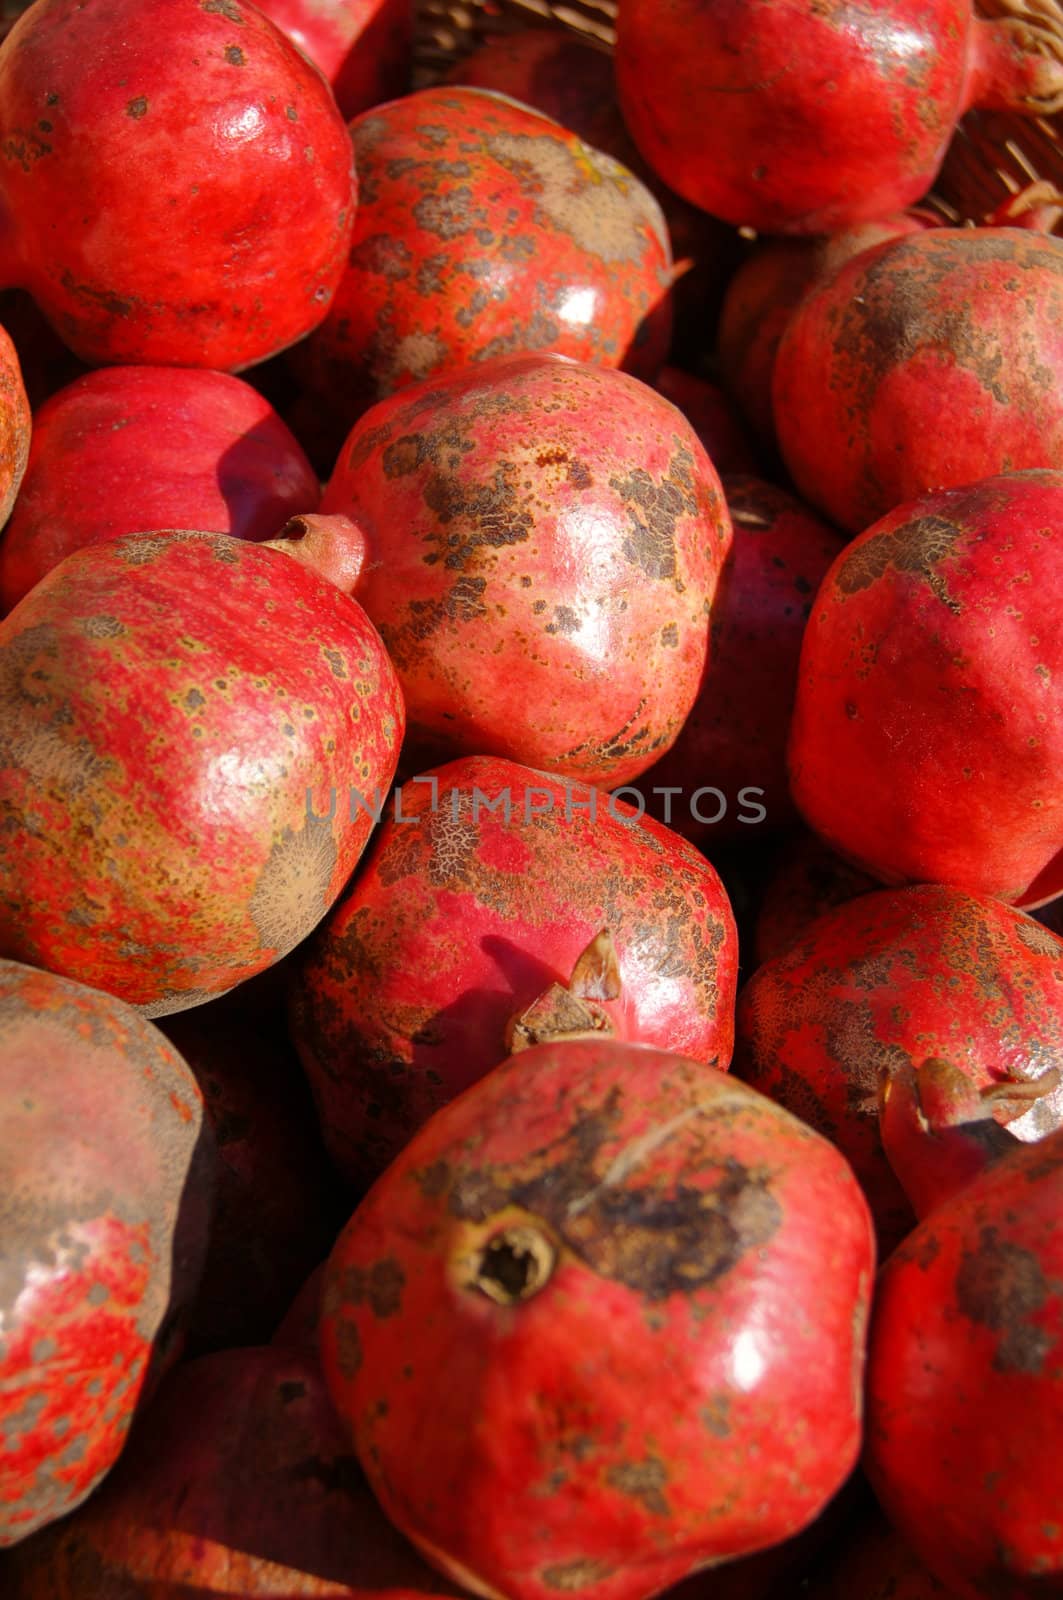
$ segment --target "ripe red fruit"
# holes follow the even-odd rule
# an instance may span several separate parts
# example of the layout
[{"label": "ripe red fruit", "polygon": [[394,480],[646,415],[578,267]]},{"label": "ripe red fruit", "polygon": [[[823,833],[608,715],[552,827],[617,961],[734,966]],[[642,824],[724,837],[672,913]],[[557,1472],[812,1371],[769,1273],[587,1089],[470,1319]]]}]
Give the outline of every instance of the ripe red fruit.
[{"label": "ripe red fruit", "polygon": [[654,387],[681,410],[694,429],[720,476],[755,473],[756,465],[751,447],[742,425],[721,389],[709,382],[675,366],[664,366],[654,381]]},{"label": "ripe red fruit", "polygon": [[1022,913],[994,900],[929,885],[860,895],[812,922],[784,954],[762,966],[747,983],[739,1001],[735,1071],[836,1142],[850,1161],[869,1198],[884,1252],[911,1228],[911,1211],[883,1152],[879,1136],[878,1083],[884,1069],[934,1056],[950,1060],[979,1088],[1005,1084],[1011,1098],[998,1103],[996,1112],[1022,1139],[1037,1140],[1063,1120],[1063,1085],[1029,1105],[1023,1085],[1063,1065],[1063,941]]},{"label": "ripe red fruit", "polygon": [[5,1600],[232,1600],[417,1600],[418,1596],[456,1594],[390,1526],[371,1494],[330,1405],[316,1363],[295,1351],[244,1347],[203,1358],[172,1373],[107,1483],[77,1514],[15,1551],[5,1574]]},{"label": "ripe red fruit", "polygon": [[437,86],[365,112],[351,127],[362,196],[346,271],[324,323],[293,356],[299,378],[346,429],[368,406],[415,382],[525,351],[549,351],[652,378],[665,358],[670,334],[671,253],[664,219],[656,200],[626,168],[528,107],[477,89]]},{"label": "ripe red fruit", "polygon": [[280,548],[195,532],[134,536],[79,550],[51,572],[0,625],[0,813],[6,843],[0,859],[0,952],[80,978],[158,1015],[195,1005],[268,967],[308,934],[339,893],[363,849],[372,824],[364,813],[323,819],[318,809],[330,784],[386,786],[394,772],[404,724],[401,694],[381,642],[359,606],[314,569],[315,553],[328,558],[335,519],[297,519]]},{"label": "ripe red fruit", "polygon": [[302,953],[293,987],[293,1034],[315,1090],[326,1140],[340,1167],[356,1181],[374,1177],[436,1108],[487,1072],[510,1049],[510,1024],[554,984],[567,985],[587,945],[607,926],[615,949],[620,992],[603,976],[585,992],[592,1016],[575,1022],[728,1066],[732,1043],[738,945],[728,899],[711,865],[685,841],[616,798],[503,760],[482,757],[459,760],[402,787],[400,816],[385,821],[353,886]]},{"label": "ripe red fruit", "polygon": [[10,134],[0,151],[1,276],[5,284],[28,288],[51,323],[76,353],[91,363],[143,362],[234,369],[257,362],[305,335],[325,315],[342,271],[354,216],[356,188],[347,130],[323,78],[257,8],[231,0],[153,0],[149,28],[138,0],[113,0],[101,7],[74,0],[41,0],[20,17],[0,48],[0,120]]},{"label": "ripe red fruit", "polygon": [[413,8],[404,0],[259,0],[260,9],[309,56],[329,81],[342,116],[349,120],[370,107],[405,93],[409,87],[412,64]]},{"label": "ripe red fruit", "polygon": [[629,376],[548,356],[525,356],[453,373],[375,406],[352,431],[324,494],[323,509],[347,515],[365,534],[366,556],[355,593],[383,636],[402,683],[411,730],[410,761],[421,766],[457,754],[494,754],[609,788],[639,775],[672,743],[695,698],[707,651],[709,612],[732,532],[719,480],[690,424],[667,400]]},{"label": "ripe red fruit", "polygon": [[941,229],[916,232],[861,254],[806,296],[788,323],[775,360],[773,403],[779,445],[800,494],[853,534],[915,497],[1012,470],[1056,467],[1063,458],[1063,240],[1020,228]]},{"label": "ripe red fruit", "polygon": [[134,366],[107,368],[87,374],[48,400],[35,415],[27,474],[0,548],[0,603],[8,610],[48,571],[74,549],[120,535],[170,528],[192,528],[256,540],[271,538],[290,516],[315,511],[321,495],[318,481],[300,446],[265,398],[237,377],[203,370]]},{"label": "ripe red fruit", "polygon": [[17,352],[7,332],[0,326],[0,528],[8,520],[25,473],[31,442],[32,419]]},{"label": "ripe red fruit", "polygon": [[[958,1600],[979,1600],[990,1595],[1022,1600],[1058,1592],[1063,1574],[1063,1533],[1057,1520],[1061,1489],[1059,1440],[1063,1419],[1063,1228],[1063,1129],[1036,1145],[1009,1144],[1006,1132],[988,1125],[994,1137],[985,1144],[964,1093],[950,1098],[948,1062],[937,1062],[903,1075],[885,1088],[887,1114],[896,1096],[906,1103],[902,1166],[923,1183],[925,1218],[885,1264],[877,1285],[868,1364],[866,1471],[889,1518],[934,1574]],[[940,1200],[932,1193],[942,1169],[946,1179]]]},{"label": "ripe red fruit", "polygon": [[1063,891],[1063,638],[1057,625],[1063,571],[1055,531],[1063,514],[1063,472],[1028,472],[992,478],[903,505],[844,549],[819,589],[803,644],[790,747],[793,798],[809,824],[838,852],[883,881],[934,881],[1032,906]]},{"label": "ripe red fruit", "polygon": [[864,1330],[875,1255],[867,1210],[850,1170],[835,1149],[794,1118],[714,1069],[658,1050],[612,1042],[541,1045],[498,1067],[426,1125],[364,1200],[332,1251],[326,1277],[321,1349],[328,1388],[385,1511],[438,1567],[479,1594],[545,1600],[575,1589],[588,1600],[643,1600],[702,1565],[768,1546],[811,1522],[848,1475],[859,1447]]},{"label": "ripe red fruit", "polygon": [[145,1395],[195,1290],[207,1238],[212,1150],[202,1136],[202,1101],[193,1076],[162,1034],[119,1001],[68,980],[0,960],[0,1377],[0,1547],[20,1540],[79,1505],[119,1456],[134,1410]]},{"label": "ripe red fruit", "polygon": [[[694,705],[670,751],[645,776],[640,786],[647,795],[656,787],[676,790],[666,811],[662,797],[647,798],[652,810],[697,842],[754,841],[795,821],[787,770],[787,746],[802,640],[813,597],[839,549],[839,536],[789,494],[753,477],[729,477],[723,486],[733,527],[733,541],[714,608],[710,661]],[[704,788],[709,790],[692,806],[692,796]]]},{"label": "ripe red fruit", "polygon": [[625,119],[644,157],[677,191],[718,217],[768,233],[825,233],[904,209],[930,190],[959,117],[974,105],[1041,115],[1063,106],[1063,44],[1049,6],[1035,12],[1019,2],[1000,7],[1014,14],[1005,20],[976,18],[969,0],[889,0],[869,9],[857,0],[675,0],[664,10],[655,0],[619,0],[615,67]]}]

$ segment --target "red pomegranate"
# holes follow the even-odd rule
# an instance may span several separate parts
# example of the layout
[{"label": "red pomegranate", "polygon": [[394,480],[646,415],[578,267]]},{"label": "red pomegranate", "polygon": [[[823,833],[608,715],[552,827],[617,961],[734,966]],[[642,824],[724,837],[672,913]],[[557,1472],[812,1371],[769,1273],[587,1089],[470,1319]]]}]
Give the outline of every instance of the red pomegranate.
[{"label": "red pomegranate", "polygon": [[8,521],[26,470],[31,441],[32,419],[17,352],[7,332],[0,326],[0,528]]},{"label": "red pomegranate", "polygon": [[352,431],[325,491],[323,509],[348,515],[365,535],[366,557],[355,592],[384,639],[403,685],[411,733],[410,760],[422,765],[457,754],[494,754],[606,788],[630,781],[670,746],[693,703],[706,658],[709,612],[732,531],[718,478],[689,422],[667,401],[628,375],[546,356],[524,356],[451,374],[376,406]]},{"label": "red pomegranate", "polygon": [[138,362],[233,369],[253,364],[302,337],[325,316],[342,272],[354,217],[356,194],[351,148],[342,118],[323,78],[257,7],[226,0],[153,0],[149,28],[138,0],[86,5],[80,0],[39,0],[15,24],[0,48],[0,122],[8,133],[0,146],[0,282],[28,288],[61,337],[90,364]]},{"label": "red pomegranate", "polygon": [[[917,1182],[924,1219],[884,1266],[876,1291],[868,1365],[866,1471],[891,1523],[957,1600],[1025,1600],[1059,1591],[1063,1576],[1063,1533],[1057,1520],[1061,1489],[1058,1442],[1063,1421],[1063,1229],[1063,1129],[1034,1146],[1018,1144],[990,1122],[994,1137],[980,1141],[981,1120],[973,1121],[966,1088],[953,1099],[954,1070],[944,1061],[905,1072],[886,1086],[883,1137],[889,1140],[892,1120],[904,1129],[899,1169]],[[891,1103],[899,1100],[907,1114],[893,1117]]]},{"label": "red pomegranate", "polygon": [[838,852],[883,881],[933,881],[1033,906],[1063,890],[1063,639],[1056,624],[1063,574],[1055,532],[1063,512],[1063,472],[1028,472],[992,478],[903,505],[842,551],[818,592],[804,639],[790,745],[792,794],[805,819]]},{"label": "red pomegranate", "polygon": [[123,1003],[79,984],[8,961],[0,961],[0,1436],[0,1547],[13,1544],[68,1512],[89,1494],[119,1456],[135,1409],[171,1350],[171,1340],[196,1286],[207,1238],[212,1152],[204,1137],[202,1101],[191,1072],[162,1035]]},{"label": "red pomegranate", "polygon": [[528,107],[479,89],[435,87],[370,110],[351,125],[362,196],[348,266],[325,321],[293,358],[298,376],[342,430],[335,443],[368,406],[412,383],[523,351],[551,351],[651,378],[663,362],[669,341],[672,261],[665,221],[653,196],[626,168]]},{"label": "red pomegranate", "polygon": [[1040,115],[1063,107],[1063,33],[1051,5],[1032,9],[1018,0],[1003,0],[1004,18],[976,18],[970,0],[883,0],[871,9],[858,0],[675,0],[664,10],[655,0],[619,0],[615,67],[625,119],[644,157],[674,189],[718,217],[768,233],[825,233],[888,215],[920,199],[932,186],[959,117],[973,105]]},{"label": "red pomegranate", "polygon": [[418,1596],[460,1594],[428,1567],[385,1518],[366,1484],[328,1400],[316,1363],[289,1349],[240,1348],[201,1358],[172,1374],[136,1431],[125,1456],[100,1492],[80,1512],[15,1550],[5,1573],[4,1600],[235,1600],[417,1600]]},{"label": "red pomegranate", "polygon": [[[356,1181],[374,1177],[436,1108],[488,1071],[511,1048],[516,1020],[549,1034],[591,1030],[680,1051],[727,1068],[731,1056],[737,949],[731,908],[712,866],[685,841],[619,798],[502,760],[484,757],[459,760],[405,784],[351,889],[301,954],[293,988],[293,1034],[314,1088],[326,1140],[340,1167]],[[612,947],[584,952],[607,927]]]},{"label": "red pomegranate", "polygon": [[941,229],[912,233],[859,255],[806,296],[788,323],[775,360],[773,401],[778,443],[800,494],[853,534],[915,497],[1008,471],[1059,466],[1063,456],[1063,240],[1020,228]]},{"label": "red pomegranate", "polygon": [[320,497],[319,483],[303,451],[266,399],[240,378],[205,370],[133,366],[104,368],[84,376],[48,400],[35,415],[27,474],[0,548],[0,605],[9,610],[44,574],[75,549],[120,535],[169,528],[193,528],[256,540],[269,539],[290,516],[316,510]]},{"label": "red pomegranate", "polygon": [[891,217],[859,223],[834,234],[811,238],[767,238],[760,241],[732,275],[722,304],[717,333],[718,365],[727,388],[762,442],[774,442],[775,430],[772,403],[772,385],[776,355],[783,333],[797,307],[813,287],[833,276],[847,261],[878,244],[941,222],[929,213],[901,212]]},{"label": "red pomegranate", "polygon": [[757,967],[784,953],[817,918],[860,895],[881,888],[879,883],[837,855],[812,833],[801,832],[786,839],[773,863],[759,899],[754,934],[754,960]]},{"label": "red pomegranate", "polygon": [[756,473],[756,465],[752,449],[743,427],[722,390],[716,385],[676,366],[665,365],[654,380],[654,387],[682,411],[696,432],[720,476]]},{"label": "red pomegranate", "polygon": [[344,527],[333,519],[307,518],[289,524],[289,535],[267,546],[195,531],[134,536],[82,549],[61,562],[0,624],[0,822],[6,842],[0,860],[0,952],[79,978],[158,1015],[195,1005],[268,967],[307,935],[344,887],[372,827],[366,815],[320,815],[329,786],[388,784],[404,729],[401,694],[381,642],[359,606],[317,570],[344,551]]},{"label": "red pomegranate", "polygon": [[724,486],[734,539],[714,612],[710,662],[695,703],[672,748],[640,781],[653,812],[699,843],[760,842],[765,834],[795,821],[787,770],[787,745],[803,634],[813,597],[839,549],[839,536],[786,492],[753,477],[727,477]]},{"label": "red pomegranate", "polygon": [[374,1489],[392,1520],[444,1571],[479,1594],[538,1600],[577,1590],[588,1600],[644,1600],[698,1567],[769,1546],[811,1522],[848,1475],[859,1447],[864,1328],[875,1254],[866,1206],[848,1166],[832,1146],[772,1103],[708,1066],[651,1048],[606,1040],[540,1045],[500,1066],[430,1120],[363,1201],[333,1249],[327,1272],[321,1333],[325,1380]]},{"label": "red pomegranate", "polygon": [[314,61],[328,79],[343,117],[348,120],[376,104],[404,94],[410,86],[413,37],[413,7],[404,0],[259,0],[260,9]]},{"label": "red pomegranate", "polygon": [[879,1136],[878,1087],[882,1071],[928,1057],[948,1058],[977,1088],[1004,1085],[994,1111],[1024,1140],[1037,1140],[1063,1122],[1063,1083],[1030,1105],[1030,1082],[1063,1065],[1063,942],[1023,913],[990,898],[970,896],[935,885],[865,894],[819,917],[783,954],[755,971],[739,998],[735,1072],[835,1141],[846,1155],[867,1193],[884,1252],[911,1228],[911,1211],[883,1153]]},{"label": "red pomegranate", "polygon": [[252,1343],[270,1337],[308,1273],[327,1253],[341,1219],[300,1064],[283,1030],[266,1019],[250,1022],[222,1001],[162,1020],[162,1029],[189,1065],[203,1094],[205,1113],[217,1153],[214,1215],[201,1282],[189,1320],[188,1345],[197,1352]]}]

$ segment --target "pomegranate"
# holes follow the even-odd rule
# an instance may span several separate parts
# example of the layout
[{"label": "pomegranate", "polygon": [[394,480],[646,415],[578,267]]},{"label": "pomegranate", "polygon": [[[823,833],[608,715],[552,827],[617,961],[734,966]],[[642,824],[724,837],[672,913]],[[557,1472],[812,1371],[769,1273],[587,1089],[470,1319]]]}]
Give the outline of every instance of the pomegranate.
[{"label": "pomegranate", "polygon": [[816,918],[860,895],[882,887],[877,881],[855,868],[831,851],[814,835],[804,832],[787,839],[773,863],[757,908],[754,941],[755,964],[759,966],[784,953]]},{"label": "pomegranate", "polygon": [[774,442],[775,430],[772,403],[772,385],[777,348],[793,313],[812,288],[833,276],[848,260],[882,242],[941,223],[929,213],[901,212],[891,217],[859,223],[834,234],[813,238],[770,238],[761,240],[734,272],[724,297],[716,336],[720,370],[727,387],[762,442]]},{"label": "pomegranate", "polygon": [[343,523],[298,518],[272,547],[198,532],[137,535],[78,550],[45,577],[0,625],[0,818],[6,843],[0,859],[0,953],[79,978],[158,1015],[195,1005],[269,966],[310,932],[348,879],[371,830],[367,815],[322,817],[320,799],[330,783],[387,785],[394,771],[404,723],[401,694],[379,638],[358,605],[314,569],[344,551]]},{"label": "pomegranate", "polygon": [[354,121],[351,130],[361,187],[361,200],[347,268],[325,321],[292,358],[299,379],[336,420],[338,451],[346,431],[371,404],[415,382],[522,351],[547,351],[652,377],[663,362],[669,341],[672,262],[665,222],[655,199],[627,169],[529,108],[480,89],[435,87],[373,109]]},{"label": "pomegranate", "polygon": [[8,520],[26,470],[31,441],[32,419],[17,352],[7,332],[0,326],[0,528]]},{"label": "pomegranate", "polygon": [[726,282],[739,256],[740,244],[736,232],[674,193],[643,160],[627,130],[618,102],[611,54],[585,34],[555,27],[524,27],[490,36],[448,72],[450,82],[498,91],[527,104],[570,129],[586,143],[618,160],[649,188],[660,203],[668,228],[677,271],[672,293],[674,350],[687,359],[707,344]]},{"label": "pomegranate", "polygon": [[479,1594],[538,1600],[577,1590],[588,1600],[642,1600],[703,1565],[769,1546],[811,1522],[848,1475],[859,1447],[861,1372],[874,1251],[867,1207],[839,1152],[798,1120],[713,1068],[645,1046],[584,1040],[540,1045],[496,1068],[425,1126],[363,1201],[335,1246],[327,1269],[321,1335],[326,1382],[374,1489],[392,1520],[444,1571]]},{"label": "pomegranate", "polygon": [[410,723],[411,759],[420,765],[464,753],[499,755],[581,781],[612,787],[639,775],[674,741],[696,695],[706,656],[709,612],[732,530],[718,478],[693,429],[671,403],[629,376],[548,356],[524,356],[454,373],[379,404],[353,429],[326,489],[322,508],[349,516],[365,535],[366,556],[355,593],[383,636],[402,683]]},{"label": "pomegranate", "polygon": [[694,706],[672,748],[641,780],[654,812],[698,842],[760,840],[765,831],[786,826],[796,819],[789,791],[786,754],[801,643],[813,596],[839,549],[839,537],[790,495],[754,477],[728,477],[723,484],[734,535],[720,596],[714,609],[710,663]]},{"label": "pomegranate", "polygon": [[163,1020],[163,1030],[192,1069],[200,1088],[218,1156],[214,1216],[201,1283],[189,1323],[189,1343],[197,1352],[251,1343],[272,1333],[306,1275],[327,1254],[340,1219],[334,1217],[336,1200],[299,1063],[283,1032],[263,1021],[256,1024],[214,1003]]},{"label": "pomegranate", "polygon": [[404,0],[258,0],[261,9],[322,71],[330,84],[343,117],[349,120],[371,106],[406,93],[410,85],[413,37],[413,7]]},{"label": "pomegranate", "polygon": [[275,1329],[271,1343],[279,1348],[299,1350],[310,1359],[318,1360],[318,1333],[326,1262],[321,1261],[306,1279]]},{"label": "pomegranate", "polygon": [[[950,1593],[962,1600],[1025,1600],[1059,1591],[1063,1575],[1063,1534],[1056,1519],[1060,1495],[1059,1437],[1063,1419],[1060,1376],[1063,1353],[1063,1129],[1033,1147],[1013,1141],[970,1106],[968,1084],[954,1097],[956,1074],[945,1061],[904,1072],[886,1085],[883,1130],[893,1156],[895,1130],[905,1182],[916,1179],[924,1219],[882,1268],[875,1300],[868,1365],[866,1471],[892,1523]],[[988,1142],[977,1137],[987,1125],[994,1133]]]},{"label": "pomegranate", "polygon": [[[545,1013],[527,1018],[548,1034],[591,1030],[682,1051],[726,1068],[730,1061],[737,954],[734,924],[725,893],[711,865],[684,840],[618,798],[495,758],[458,760],[405,784],[357,879],[302,953],[293,985],[293,1035],[314,1087],[326,1140],[340,1168],[357,1182],[374,1177],[435,1109],[493,1067],[512,1045],[514,1027],[545,994]],[[608,944],[592,943],[608,927]]]},{"label": "pomegranate", "polygon": [[239,377],[204,370],[133,366],[107,368],[89,373],[48,400],[36,414],[27,474],[0,549],[0,604],[9,610],[43,575],[74,549],[120,535],[167,528],[194,528],[258,540],[270,538],[289,516],[316,510],[321,495],[318,482],[300,446],[266,400]]},{"label": "pomegranate", "polygon": [[748,982],[739,1000],[735,1068],[740,1076],[839,1143],[868,1195],[884,1253],[911,1228],[911,1211],[883,1153],[878,1128],[878,1082],[882,1070],[930,1055],[952,1060],[978,1088],[1004,1082],[1007,1092],[994,1109],[1024,1140],[1037,1140],[1063,1122],[1063,1084],[1031,1105],[1022,1084],[1063,1065],[1063,942],[1026,915],[987,897],[969,896],[938,885],[866,893],[822,915],[780,956],[761,967]]},{"label": "pomegranate", "polygon": [[819,589],[804,639],[790,745],[792,792],[800,812],[827,843],[864,870],[885,881],[934,881],[1032,906],[1063,891],[1063,718],[1060,714],[1063,656],[1056,601],[1063,575],[1053,534],[1063,512],[1063,472],[1030,472],[992,478],[905,504],[876,524],[841,553]]},{"label": "pomegranate", "polygon": [[[0,289],[0,323],[14,345],[30,407],[34,413],[51,395],[72,382],[89,370],[68,348],[45,319],[30,295],[22,289]],[[4,24],[0,16],[0,30]]]},{"label": "pomegranate", "polygon": [[799,492],[838,524],[856,534],[898,506],[925,494],[1012,470],[1058,467],[1063,458],[1063,240],[1021,228],[941,229],[912,233],[857,256],[803,299],[779,343],[773,378],[773,406],[779,445]]},{"label": "pomegranate", "polygon": [[743,428],[720,387],[676,366],[665,365],[654,380],[654,387],[681,410],[693,427],[720,475],[754,474],[756,468],[753,452]]},{"label": "pomegranate", "polygon": [[173,1353],[172,1340],[197,1281],[206,1241],[212,1152],[202,1133],[202,1102],[191,1072],[162,1035],[123,1003],[79,984],[8,961],[0,961],[0,1373],[0,1546],[11,1545],[68,1512],[89,1494],[119,1456],[135,1407],[151,1386],[150,1374]]},{"label": "pomegranate", "polygon": [[356,189],[349,138],[327,85],[302,54],[258,9],[235,0],[153,0],[148,29],[139,0],[85,6],[81,0],[39,0],[17,20],[0,48],[0,214],[3,218],[0,281],[30,290],[42,311],[74,352],[90,363],[149,363],[234,369],[253,364],[300,338],[324,318],[341,276],[354,218]]},{"label": "pomegranate", "polygon": [[426,1565],[385,1519],[354,1461],[343,1430],[332,1412],[316,1364],[296,1351],[246,1347],[204,1357],[172,1374],[132,1438],[127,1454],[100,1492],[74,1516],[18,1548],[5,1575],[5,1600],[260,1600],[415,1600],[418,1595],[457,1594]]},{"label": "pomegranate", "polygon": [[620,0],[617,17],[616,72],[623,113],[642,154],[674,189],[716,216],[769,233],[826,233],[902,210],[930,190],[960,116],[974,105],[1041,116],[1063,107],[1063,31],[1053,4],[1032,8],[1022,0],[1002,0],[1005,17],[976,18],[970,0],[885,0],[871,9],[858,0],[675,0],[664,10],[653,0]]}]

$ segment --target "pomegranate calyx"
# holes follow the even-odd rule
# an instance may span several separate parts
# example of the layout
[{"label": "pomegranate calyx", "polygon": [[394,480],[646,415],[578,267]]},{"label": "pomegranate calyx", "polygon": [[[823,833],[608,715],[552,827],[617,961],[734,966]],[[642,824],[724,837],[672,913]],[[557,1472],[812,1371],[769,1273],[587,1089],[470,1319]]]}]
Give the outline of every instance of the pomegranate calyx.
[{"label": "pomegranate calyx", "polygon": [[985,0],[977,25],[980,35],[976,56],[977,64],[971,83],[972,103],[989,110],[1013,110],[1025,115],[1050,116],[1063,109],[1063,7],[1058,0]]},{"label": "pomegranate calyx", "polygon": [[1037,180],[1011,195],[985,217],[983,225],[996,227],[1011,226],[1051,234],[1063,213],[1063,194],[1050,180]]},{"label": "pomegranate calyx", "polygon": [[307,513],[291,517],[275,538],[262,543],[262,547],[279,551],[333,584],[343,592],[352,596],[365,562],[366,544],[364,535],[351,519],[341,514]]},{"label": "pomegranate calyx", "polygon": [[602,1003],[617,1000],[622,992],[618,958],[610,931],[606,928],[595,935],[578,957],[568,984],[553,982],[537,998],[511,1018],[506,1031],[506,1046],[510,1055],[545,1042],[614,1036],[617,1028]]},{"label": "pomegranate calyx", "polygon": [[[960,1069],[938,1058],[930,1058],[917,1068],[907,1064],[882,1074],[879,1091],[881,1139],[888,1159],[918,1218],[924,1217],[995,1162],[1018,1146],[1018,1138],[993,1118],[995,1108],[1005,1097],[1015,1098],[1015,1083],[997,1083],[981,1091]],[[1037,1098],[1024,1080],[1020,1092],[1021,1099]],[[1039,1091],[1046,1094],[1052,1084]]]},{"label": "pomegranate calyx", "polygon": [[537,1227],[527,1224],[511,1224],[488,1238],[472,1260],[468,1285],[501,1305],[512,1305],[530,1298],[544,1287],[552,1275],[557,1261],[557,1250],[548,1237]]}]

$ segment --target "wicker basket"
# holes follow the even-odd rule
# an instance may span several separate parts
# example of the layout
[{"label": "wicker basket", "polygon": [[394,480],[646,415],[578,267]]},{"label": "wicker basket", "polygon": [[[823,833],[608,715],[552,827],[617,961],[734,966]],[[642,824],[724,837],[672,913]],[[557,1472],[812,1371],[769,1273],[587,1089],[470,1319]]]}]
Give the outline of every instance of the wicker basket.
[{"label": "wicker basket", "polygon": [[[1049,118],[1030,119],[1008,114],[971,112],[962,120],[931,198],[937,209],[951,221],[980,221],[1012,195],[1042,179],[1063,190],[1063,112]],[[612,48],[616,7],[612,0],[437,0],[416,0],[417,14],[415,75],[418,88],[438,81],[448,68],[492,34],[529,26],[553,26],[570,31],[606,51]],[[1063,232],[1063,218],[1055,230]]]}]

